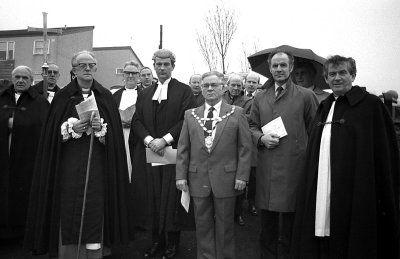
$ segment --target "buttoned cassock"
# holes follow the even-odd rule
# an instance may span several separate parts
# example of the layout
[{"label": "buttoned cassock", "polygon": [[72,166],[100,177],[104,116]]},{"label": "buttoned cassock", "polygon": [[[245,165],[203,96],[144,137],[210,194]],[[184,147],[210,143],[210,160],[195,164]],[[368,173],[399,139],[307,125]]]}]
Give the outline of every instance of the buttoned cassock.
[{"label": "buttoned cassock", "polygon": [[258,144],[263,134],[261,128],[274,119],[281,116],[288,135],[279,139],[279,145],[273,149],[268,149],[263,146],[259,148],[258,152],[257,173],[256,204],[260,209],[279,212],[295,212],[295,207],[297,186],[302,175],[302,171],[305,160],[305,154],[308,137],[311,127],[312,120],[317,108],[317,99],[311,90],[303,88],[295,84],[289,79],[286,83],[286,87],[278,98],[275,97],[275,92],[274,85],[267,86],[266,90],[260,92],[254,97],[250,117],[250,127],[252,134],[253,142]]}]

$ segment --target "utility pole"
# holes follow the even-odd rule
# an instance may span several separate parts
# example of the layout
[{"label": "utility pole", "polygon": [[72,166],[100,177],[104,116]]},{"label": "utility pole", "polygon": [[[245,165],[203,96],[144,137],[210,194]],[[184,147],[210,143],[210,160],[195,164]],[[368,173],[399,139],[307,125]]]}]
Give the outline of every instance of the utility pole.
[{"label": "utility pole", "polygon": [[162,44],[163,30],[163,25],[160,25],[160,40],[159,49],[162,49]]}]

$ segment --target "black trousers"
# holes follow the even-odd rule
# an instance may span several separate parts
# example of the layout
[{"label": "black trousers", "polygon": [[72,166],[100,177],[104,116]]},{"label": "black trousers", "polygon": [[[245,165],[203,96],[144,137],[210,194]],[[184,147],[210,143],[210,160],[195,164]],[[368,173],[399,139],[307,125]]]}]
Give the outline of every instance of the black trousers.
[{"label": "black trousers", "polygon": [[248,185],[247,188],[248,188],[247,193],[247,195],[248,203],[254,205],[255,203],[256,184],[256,167],[251,167],[251,168]]},{"label": "black trousers", "polygon": [[261,257],[263,259],[289,258],[290,250],[290,245],[292,236],[292,232],[294,219],[294,212],[277,212],[265,210],[261,210],[261,233],[260,237]]}]

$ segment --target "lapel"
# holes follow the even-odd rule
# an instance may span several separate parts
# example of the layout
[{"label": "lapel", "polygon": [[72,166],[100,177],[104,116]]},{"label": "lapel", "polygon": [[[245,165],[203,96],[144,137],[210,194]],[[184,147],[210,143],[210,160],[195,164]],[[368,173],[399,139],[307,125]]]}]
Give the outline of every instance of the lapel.
[{"label": "lapel", "polygon": [[154,113],[153,109],[154,107],[152,98],[157,87],[157,84],[154,84],[143,90],[143,93],[146,94],[143,99],[143,110],[142,112],[144,116],[143,120],[145,120],[149,123],[149,127],[148,130],[149,130],[151,134],[155,134],[154,123],[155,116]]},{"label": "lapel", "polygon": [[[196,119],[192,115],[194,123],[197,130],[197,134],[199,138],[200,142],[201,144],[202,142],[202,147],[205,151],[209,152],[208,151],[205,145],[205,141],[204,130],[200,125]],[[204,114],[205,104],[202,105],[195,109],[195,113],[198,117],[203,118],[204,116]]]},{"label": "lapel", "polygon": [[[212,147],[211,148],[210,153],[212,152],[219,140],[222,134],[224,128],[226,124],[229,119],[229,117],[222,120],[222,121],[217,124],[216,131]],[[221,106],[219,117],[221,117],[226,114],[230,111],[232,106],[227,104],[224,101],[223,103],[222,101]]]}]

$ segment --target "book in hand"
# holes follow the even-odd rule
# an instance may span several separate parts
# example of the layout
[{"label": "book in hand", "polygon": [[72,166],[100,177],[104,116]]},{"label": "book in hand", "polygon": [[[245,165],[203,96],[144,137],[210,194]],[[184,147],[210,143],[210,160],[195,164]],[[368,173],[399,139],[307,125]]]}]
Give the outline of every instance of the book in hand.
[{"label": "book in hand", "polygon": [[95,112],[94,117],[100,118],[100,117],[96,101],[94,96],[93,94],[90,96],[85,100],[75,106],[80,120],[84,122],[89,121],[91,117],[92,112]]},{"label": "book in hand", "polygon": [[177,149],[173,149],[171,146],[167,146],[164,150],[164,155],[162,156],[154,152],[149,148],[146,148],[146,159],[147,163],[166,164],[176,164],[176,161]]},{"label": "book in hand", "polygon": [[283,122],[281,116],[280,116],[276,118],[263,126],[261,129],[264,134],[268,134],[272,133],[276,134],[280,138],[284,137],[284,136],[288,135]]}]

